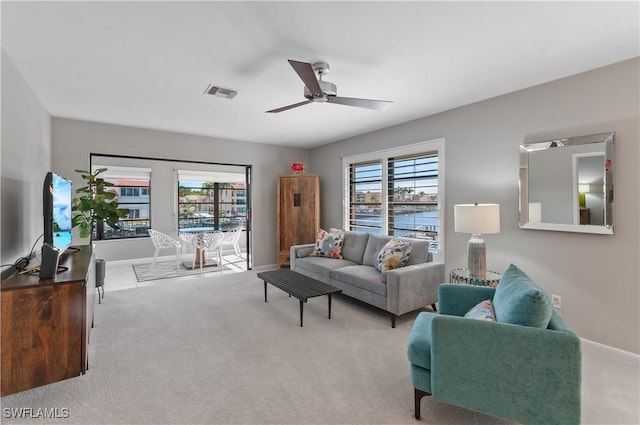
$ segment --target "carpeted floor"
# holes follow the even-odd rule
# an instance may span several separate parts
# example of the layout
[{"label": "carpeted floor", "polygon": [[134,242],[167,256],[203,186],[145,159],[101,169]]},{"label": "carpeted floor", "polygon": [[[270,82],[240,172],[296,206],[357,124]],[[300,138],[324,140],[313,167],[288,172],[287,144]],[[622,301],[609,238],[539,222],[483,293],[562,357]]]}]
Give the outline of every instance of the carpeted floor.
[{"label": "carpeted floor", "polygon": [[[89,353],[90,369],[86,375],[2,398],[3,423],[124,424],[509,424],[504,421],[425,398],[422,403],[422,421],[413,419],[413,392],[409,382],[406,345],[415,314],[399,318],[396,330],[391,328],[386,314],[341,296],[334,297],[331,320],[326,319],[327,303],[324,297],[309,300],[305,307],[304,328],[299,327],[298,301],[269,285],[269,303],[264,302],[263,284],[254,271],[190,279],[112,292],[97,306]],[[590,343],[583,345],[583,423],[588,424],[638,424],[638,357]],[[68,419],[9,419],[5,412],[13,408],[68,409]]]}]

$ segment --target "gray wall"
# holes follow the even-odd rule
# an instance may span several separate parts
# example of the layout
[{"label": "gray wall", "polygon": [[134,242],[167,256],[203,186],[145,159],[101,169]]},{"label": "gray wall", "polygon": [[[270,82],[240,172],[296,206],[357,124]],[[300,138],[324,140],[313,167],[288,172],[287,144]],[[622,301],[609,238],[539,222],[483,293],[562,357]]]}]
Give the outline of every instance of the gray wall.
[{"label": "gray wall", "polygon": [[50,136],[51,118],[33,91],[16,68],[12,61],[2,49],[1,84],[2,99],[1,116],[1,148],[0,152],[1,164],[1,222],[0,228],[1,250],[1,264],[12,264],[20,257],[28,255],[31,248],[43,231],[42,200],[42,187],[45,175],[51,168]]},{"label": "gray wall", "polygon": [[[341,157],[443,137],[445,141],[445,255],[447,270],[466,265],[466,245],[470,235],[455,233],[453,229],[453,204],[476,202],[499,203],[501,207],[501,234],[486,235],[488,269],[503,272],[511,262],[518,265],[548,292],[562,296],[562,314],[581,337],[640,354],[639,325],[640,276],[639,263],[640,254],[639,181],[638,161],[639,157],[640,61],[635,59],[470,105],[313,149],[310,155],[310,169],[321,174],[322,226],[342,227],[342,186]],[[615,235],[597,235],[518,229],[518,208],[519,144],[602,132],[615,131],[616,192]]]},{"label": "gray wall", "polygon": [[[162,158],[167,159],[253,165],[252,195],[253,199],[253,266],[257,267],[276,264],[276,203],[277,175],[281,173],[291,173],[290,166],[295,161],[307,162],[308,150],[219,139],[207,137],[58,118],[52,122],[52,165],[64,176],[72,180],[75,188],[82,183],[74,169],[88,167],[90,153]],[[154,248],[148,239],[131,240],[96,241],[97,255],[108,260],[152,257]],[[154,216],[166,210],[168,217],[172,216],[175,206],[173,186],[151,188],[154,193],[152,208]],[[156,172],[171,173],[167,169],[156,168]],[[80,242],[74,234],[74,243]],[[171,175],[167,173],[166,178],[171,179]]]}]

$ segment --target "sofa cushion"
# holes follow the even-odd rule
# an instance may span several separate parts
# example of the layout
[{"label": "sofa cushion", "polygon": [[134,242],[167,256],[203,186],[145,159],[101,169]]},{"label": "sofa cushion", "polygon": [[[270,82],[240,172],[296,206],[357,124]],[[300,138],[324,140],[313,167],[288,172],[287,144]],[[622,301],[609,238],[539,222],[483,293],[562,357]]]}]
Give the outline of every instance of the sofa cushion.
[{"label": "sofa cushion", "polygon": [[314,250],[311,252],[310,256],[327,257],[341,259],[343,258],[341,254],[342,249],[344,232],[340,230],[336,230],[329,232],[321,228],[318,228],[316,234],[316,241]]},{"label": "sofa cushion", "polygon": [[316,257],[310,256],[303,258],[298,258],[295,260],[296,270],[303,269],[330,278],[333,270],[355,265],[357,264],[348,260],[323,257]]},{"label": "sofa cushion", "polygon": [[544,290],[539,287],[521,270],[516,266],[511,264],[500,280],[495,292],[493,299],[493,305],[497,321],[506,323],[543,328],[547,328],[552,314],[552,309],[551,300]]},{"label": "sofa cushion", "polygon": [[405,266],[411,257],[412,249],[412,242],[407,240],[401,240],[394,236],[380,251],[376,259],[375,266],[376,269],[382,272],[398,268]]},{"label": "sofa cushion", "polygon": [[332,279],[337,280],[356,287],[378,294],[385,297],[387,293],[387,287],[381,280],[381,273],[371,266],[357,265],[356,265],[335,269],[331,272]]},{"label": "sofa cushion", "polygon": [[391,237],[389,236],[369,235],[363,258],[362,264],[370,266],[375,267],[375,263],[378,255],[380,251],[391,239]]},{"label": "sofa cushion", "polygon": [[363,258],[369,235],[369,233],[349,231],[345,231],[344,236],[342,250],[342,254],[343,258],[359,264],[363,264]]},{"label": "sofa cushion", "polygon": [[470,309],[464,316],[466,318],[489,321],[496,321],[495,315],[492,304],[492,300],[485,300],[480,302]]},{"label": "sofa cushion", "polygon": [[431,370],[431,333],[432,321],[438,314],[427,312],[421,312],[417,316],[412,328],[409,340],[407,353],[409,362],[425,369]]},{"label": "sofa cushion", "polygon": [[422,264],[427,262],[432,261],[432,256],[429,250],[430,242],[426,240],[417,239],[409,238],[404,238],[400,237],[401,240],[411,241],[413,246],[411,256],[409,260],[406,265]]}]

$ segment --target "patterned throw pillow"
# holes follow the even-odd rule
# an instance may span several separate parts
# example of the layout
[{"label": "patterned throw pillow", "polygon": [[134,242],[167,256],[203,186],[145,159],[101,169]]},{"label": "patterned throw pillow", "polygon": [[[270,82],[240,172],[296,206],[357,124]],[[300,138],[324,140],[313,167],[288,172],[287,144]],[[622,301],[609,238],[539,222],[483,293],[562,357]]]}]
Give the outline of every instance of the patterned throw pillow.
[{"label": "patterned throw pillow", "polygon": [[374,265],[376,269],[382,272],[405,266],[410,258],[412,250],[412,243],[409,241],[404,241],[394,236],[380,251],[377,257]]},{"label": "patterned throw pillow", "polygon": [[310,256],[326,257],[338,259],[342,259],[341,251],[343,243],[344,231],[336,229],[328,232],[321,228],[318,228],[316,235],[316,241],[315,246]]},{"label": "patterned throw pillow", "polygon": [[484,300],[479,303],[469,310],[464,316],[466,318],[489,321],[496,321],[495,314],[493,309],[492,300]]}]

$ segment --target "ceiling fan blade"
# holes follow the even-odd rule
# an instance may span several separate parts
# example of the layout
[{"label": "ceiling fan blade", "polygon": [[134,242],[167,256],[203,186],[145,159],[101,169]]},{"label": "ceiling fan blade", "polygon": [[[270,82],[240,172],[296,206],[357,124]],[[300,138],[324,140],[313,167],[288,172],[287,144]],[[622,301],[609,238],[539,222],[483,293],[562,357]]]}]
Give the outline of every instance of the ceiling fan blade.
[{"label": "ceiling fan blade", "polygon": [[324,95],[312,66],[310,63],[301,62],[292,60],[288,60],[288,61],[298,75],[315,98],[319,98],[324,96]]},{"label": "ceiling fan blade", "polygon": [[359,107],[377,110],[385,110],[393,103],[392,101],[376,100],[344,97],[334,96],[329,95],[326,102],[340,104],[350,106]]},{"label": "ceiling fan blade", "polygon": [[313,102],[313,100],[308,100],[304,101],[286,106],[279,108],[267,111],[265,112],[268,113],[278,113],[284,111],[301,106],[305,105],[309,103]]}]

